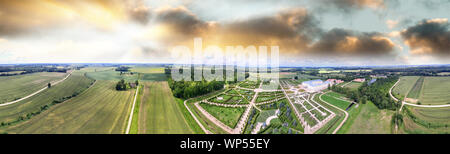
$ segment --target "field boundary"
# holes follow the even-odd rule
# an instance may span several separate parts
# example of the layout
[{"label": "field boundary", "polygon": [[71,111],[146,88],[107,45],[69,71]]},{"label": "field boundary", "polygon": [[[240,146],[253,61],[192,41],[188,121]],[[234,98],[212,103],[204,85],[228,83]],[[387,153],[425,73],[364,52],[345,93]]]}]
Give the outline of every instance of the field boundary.
[{"label": "field boundary", "polygon": [[130,130],[133,117],[133,115],[134,111],[137,98],[139,90],[139,86],[140,87],[139,85],[136,91],[132,107],[130,115],[127,126],[126,131],[125,135],[126,134],[129,134]]},{"label": "field boundary", "polygon": [[[8,102],[0,104],[0,108],[2,106],[6,106],[9,105],[14,104],[21,101],[29,98],[47,89],[48,88],[47,86],[35,92],[20,99],[10,102]],[[53,83],[51,84],[53,85],[51,86],[56,85],[62,82],[68,78],[71,74],[73,72],[70,72],[66,77],[60,80]]]},{"label": "field boundary", "polygon": [[[410,103],[403,101],[402,100],[402,104],[399,111],[402,111],[402,109],[404,105],[408,105],[418,107],[431,108],[446,107],[450,107],[450,104],[442,105],[419,105]],[[389,92],[390,95],[392,99],[393,99],[398,102],[399,100],[395,97],[394,97],[392,93],[392,89],[400,82],[400,77],[397,82],[392,86]]]}]

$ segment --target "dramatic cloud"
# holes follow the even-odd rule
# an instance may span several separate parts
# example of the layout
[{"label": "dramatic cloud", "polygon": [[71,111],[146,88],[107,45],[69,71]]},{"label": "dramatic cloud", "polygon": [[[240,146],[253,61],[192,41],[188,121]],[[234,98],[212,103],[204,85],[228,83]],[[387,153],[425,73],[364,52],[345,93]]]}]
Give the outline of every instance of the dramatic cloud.
[{"label": "dramatic cloud", "polygon": [[395,44],[391,40],[380,33],[375,32],[369,33],[354,32],[354,31],[336,28],[331,30],[322,36],[321,39],[312,46],[312,50],[320,54],[343,54],[348,56],[351,55],[384,55],[389,53],[394,50]]},{"label": "dramatic cloud", "polygon": [[[194,37],[202,37],[204,46],[211,45],[225,46],[229,45],[234,46],[240,45],[245,46],[252,45],[256,46],[263,45],[278,45],[283,54],[304,54],[321,55],[325,54],[332,55],[362,56],[371,55],[384,55],[389,54],[394,50],[395,44],[388,38],[382,34],[376,32],[368,33],[342,29],[333,29],[327,32],[321,28],[317,19],[305,9],[301,8],[286,10],[278,13],[272,16],[267,16],[244,20],[235,21],[221,24],[213,22],[208,22],[200,20],[186,8],[166,8],[155,11],[155,24],[164,25],[165,28],[158,28],[171,31],[170,36],[163,37],[159,37],[158,40],[165,40],[165,45],[175,45],[184,43],[188,45],[192,43]],[[158,36],[160,32],[156,31],[148,35]]]},{"label": "dramatic cloud", "polygon": [[[306,48],[307,44],[315,37],[321,34],[321,30],[318,26],[318,21],[305,10],[301,8],[286,10],[272,16],[259,17],[246,20],[241,20],[224,23],[219,23],[212,21],[203,21],[184,7],[166,8],[155,10],[152,24],[157,25],[152,28],[150,35],[159,39],[157,40],[165,40],[165,44],[183,44],[181,43],[192,44],[193,37],[202,37],[204,41],[205,46],[210,45],[217,45],[223,47],[229,45],[233,46],[240,45],[244,46],[253,45],[278,45],[286,51],[297,51]],[[166,33],[162,31],[171,31]]]},{"label": "dramatic cloud", "polygon": [[448,23],[448,19],[438,18],[436,19],[424,20],[420,22],[416,25],[408,28],[401,32],[401,35],[404,40],[405,44],[411,48],[411,53],[416,54],[431,54],[441,56],[450,56],[450,24]]},{"label": "dramatic cloud", "polygon": [[142,22],[146,20],[145,18],[148,14],[148,9],[144,6],[142,2],[129,0],[95,0],[89,1],[67,0],[62,1],[52,0],[44,1],[26,0],[20,1],[0,0],[0,19],[2,20],[0,23],[0,35],[8,35],[8,36],[26,33],[55,27],[86,23],[90,25],[94,25],[96,28],[109,29],[114,25],[128,19],[138,20]]}]

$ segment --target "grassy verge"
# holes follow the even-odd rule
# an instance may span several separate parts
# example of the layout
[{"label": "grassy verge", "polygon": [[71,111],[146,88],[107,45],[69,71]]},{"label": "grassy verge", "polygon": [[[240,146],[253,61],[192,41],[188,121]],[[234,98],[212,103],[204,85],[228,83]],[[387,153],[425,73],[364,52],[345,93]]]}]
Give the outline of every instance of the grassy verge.
[{"label": "grassy verge", "polygon": [[143,93],[143,86],[141,85],[139,85],[139,91],[137,96],[136,101],[135,107],[133,113],[134,111],[132,121],[129,134],[138,134],[138,130],[139,116],[140,106]]},{"label": "grassy verge", "polygon": [[194,132],[194,134],[205,134],[205,133],[197,123],[193,117],[191,115],[184,105],[184,100],[177,98],[174,99],[178,102],[177,103],[178,107],[180,108],[183,114],[183,115],[188,123],[190,127]]}]

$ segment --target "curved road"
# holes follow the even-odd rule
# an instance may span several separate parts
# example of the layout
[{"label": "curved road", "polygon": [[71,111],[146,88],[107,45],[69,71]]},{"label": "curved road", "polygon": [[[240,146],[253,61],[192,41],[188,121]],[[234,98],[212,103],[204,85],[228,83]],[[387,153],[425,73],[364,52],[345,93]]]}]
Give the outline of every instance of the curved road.
[{"label": "curved road", "polygon": [[190,109],[187,105],[188,104],[186,104],[188,100],[185,100],[184,103],[184,105],[191,115],[201,128],[206,134],[211,134],[200,122]]},{"label": "curved road", "polygon": [[[0,108],[1,106],[5,106],[9,105],[14,104],[21,101],[31,97],[43,91],[48,88],[47,86],[31,94],[20,99],[14,101],[1,104],[0,103]],[[70,72],[66,77],[60,80],[53,83],[52,82],[52,86],[57,84],[60,83],[65,80],[70,76],[72,72]]]},{"label": "curved road", "polygon": [[[419,105],[410,103],[403,101],[402,100],[402,104],[400,110],[401,111],[404,105],[408,105],[418,107],[430,108],[445,107],[450,107],[450,104],[442,105]],[[400,82],[400,77],[397,82],[390,88],[389,93],[392,99],[393,99],[398,102],[399,100],[395,97],[393,96],[392,91],[395,86]]]},{"label": "curved road", "polygon": [[321,96],[320,94],[319,99],[324,102],[333,107],[337,108],[339,110],[344,112],[345,113],[345,117],[344,119],[340,124],[333,132],[333,134],[336,134],[339,129],[341,128],[348,118],[348,113],[344,110],[333,105],[327,102],[322,99],[322,95],[327,94],[325,93],[321,94]]}]

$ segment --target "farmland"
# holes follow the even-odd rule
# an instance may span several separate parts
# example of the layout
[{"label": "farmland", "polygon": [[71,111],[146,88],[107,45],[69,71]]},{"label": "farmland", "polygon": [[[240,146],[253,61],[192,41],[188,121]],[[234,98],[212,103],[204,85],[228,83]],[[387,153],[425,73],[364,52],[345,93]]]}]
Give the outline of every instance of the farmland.
[{"label": "farmland", "polygon": [[450,107],[442,108],[431,108],[411,107],[407,107],[404,111],[404,121],[402,133],[412,133],[416,134],[429,133],[449,133],[450,131],[448,127],[450,124],[449,118],[450,118]]},{"label": "farmland", "polygon": [[413,87],[409,92],[407,95],[407,99],[408,98],[418,99],[420,95],[422,88],[424,80],[424,77],[420,77],[415,83]]},{"label": "farmland", "polygon": [[134,90],[124,91],[116,91],[111,81],[97,81],[93,86],[78,96],[63,103],[59,104],[23,123],[9,127],[7,130],[8,133],[34,133],[45,134],[49,133],[53,134],[68,133],[72,134],[97,133],[124,133],[126,125],[126,120],[130,111],[130,105],[134,96]]},{"label": "farmland", "polygon": [[360,104],[359,108],[361,108],[361,110],[359,114],[355,119],[352,125],[347,129],[349,130],[345,133],[354,134],[390,134],[391,132],[391,119],[393,112],[394,111],[384,110],[379,110],[372,102],[368,102],[365,104]]},{"label": "farmland", "polygon": [[162,67],[144,67],[139,66],[131,68],[131,72],[146,73],[164,73],[164,68]]},{"label": "farmland", "polygon": [[138,120],[138,133],[145,134],[169,134],[173,133],[177,134],[184,133],[194,133],[187,122],[181,111],[182,109],[176,104],[180,102],[178,102],[174,99],[167,82],[144,82],[143,95],[140,105]]},{"label": "farmland", "polygon": [[44,72],[37,73],[27,74],[22,75],[8,76],[1,76],[0,79],[0,103],[8,102],[19,99],[23,97],[33,93],[47,86],[49,82],[57,81],[62,79],[68,74],[64,73]]},{"label": "farmland", "polygon": [[134,73],[135,74],[125,73],[121,74],[121,72],[113,70],[103,70],[105,71],[87,72],[86,75],[88,77],[97,80],[103,80],[118,81],[122,79],[123,79],[127,82],[133,82],[138,79],[138,74]]},{"label": "farmland", "polygon": [[[395,109],[381,109],[369,100],[365,103],[359,102],[348,108],[353,101],[358,101],[350,97],[348,92],[342,92],[334,89],[309,92],[303,88],[300,81],[318,77],[324,79],[323,75],[315,76],[298,72],[288,72],[280,82],[283,89],[265,89],[260,85],[266,85],[271,81],[255,80],[247,80],[235,83],[228,83],[220,90],[186,100],[174,97],[167,81],[167,76],[164,72],[164,67],[147,67],[130,65],[130,72],[115,71],[115,67],[85,67],[80,70],[75,70],[67,80],[42,91],[36,95],[17,103],[0,107],[0,133],[63,134],[87,134],[92,133],[111,134],[121,134],[125,132],[130,113],[134,113],[131,123],[131,134],[174,134],[211,133],[215,134],[230,133],[257,134],[310,134],[355,133],[359,134],[390,133],[448,133],[446,128],[450,117],[448,108],[424,108],[407,106],[402,113],[404,123],[395,131],[391,120]],[[392,93],[398,97],[413,95],[424,105],[433,104],[447,104],[450,99],[448,88],[450,81],[450,77],[408,76],[401,76],[400,82],[393,89]],[[125,91],[117,91],[114,87],[120,78],[132,83],[139,79],[140,87],[134,111],[130,111],[136,89]],[[35,73],[25,75],[9,76],[7,80],[16,82],[13,77],[39,75],[29,80],[39,80],[44,76],[48,79],[58,80],[65,77],[66,73]],[[353,82],[349,78],[346,87],[357,93],[363,83]],[[41,80],[41,86],[45,87],[48,81]],[[299,80],[293,80],[293,76],[300,76]],[[341,72],[331,72],[346,75]],[[193,112],[187,111],[186,106]],[[184,101],[188,102],[185,107]]]},{"label": "farmland", "polygon": [[423,86],[422,90],[420,94],[419,100],[422,104],[427,105],[432,104],[430,105],[445,104],[449,104],[450,102],[450,77],[426,77],[423,82]]},{"label": "farmland", "polygon": [[70,97],[80,93],[89,87],[94,81],[78,74],[74,74],[69,77],[63,82],[41,92],[37,94],[22,101],[12,104],[5,106],[0,106],[0,122],[13,124],[24,120],[24,118],[41,112],[48,108],[51,103],[55,100],[60,100],[64,98]]},{"label": "farmland", "polygon": [[400,78],[400,81],[396,87],[394,87],[393,92],[393,94],[398,95],[399,98],[404,98],[413,87],[419,78],[418,76],[405,76]]}]

